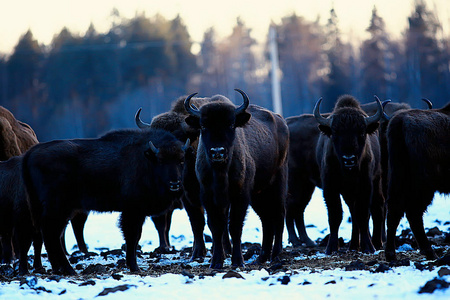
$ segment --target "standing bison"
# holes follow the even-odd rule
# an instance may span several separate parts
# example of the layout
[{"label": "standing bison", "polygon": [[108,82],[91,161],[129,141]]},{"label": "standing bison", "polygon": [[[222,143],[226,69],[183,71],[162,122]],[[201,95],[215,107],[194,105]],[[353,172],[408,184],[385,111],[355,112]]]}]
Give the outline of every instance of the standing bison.
[{"label": "standing bison", "polygon": [[[182,203],[189,217],[194,239],[192,259],[203,258],[206,254],[206,249],[203,235],[205,223],[204,210],[199,197],[200,189],[198,181],[195,172],[195,164],[198,142],[198,138],[200,134],[200,130],[191,127],[186,124],[185,120],[189,115],[184,106],[185,96],[183,96],[174,101],[171,109],[167,112],[158,115],[153,118],[150,124],[143,122],[140,118],[140,109],[137,113],[135,118],[137,126],[143,130],[152,129],[162,129],[170,132],[176,136],[179,140],[184,142],[189,138],[191,142],[191,147],[186,151],[184,168],[183,173],[183,190]],[[168,210],[164,215],[152,218],[160,234],[160,248],[169,248],[170,246],[168,239],[168,232],[170,225],[172,210]],[[192,97],[190,100],[193,105],[200,107],[210,99],[204,98]],[[227,250],[231,247],[227,241]]]},{"label": "standing bison", "polygon": [[[298,116],[290,117],[286,119],[290,133],[289,162],[289,189],[286,207],[286,226],[289,238],[289,242],[296,246],[304,245],[309,247],[317,245],[308,236],[306,230],[304,220],[304,212],[316,187],[322,188],[319,166],[316,157],[316,151],[317,143],[321,134],[315,118],[313,114],[303,114]],[[381,162],[383,186],[384,191],[384,180],[387,175],[387,153],[386,130],[388,118],[384,116],[380,121],[379,134],[379,138],[381,150]],[[385,218],[383,217],[381,222],[377,221],[373,223],[373,230],[372,241],[376,249],[381,249],[382,245],[385,240]],[[375,215],[380,214],[385,215],[385,207],[384,198],[377,197],[378,190],[375,189],[372,203],[371,212]],[[393,103],[391,101],[385,110],[390,115],[394,114],[396,111],[409,108],[408,104],[402,103]],[[361,105],[361,107],[367,114],[372,115],[376,113],[378,109],[378,103],[376,101]],[[390,101],[384,101],[383,105],[387,104]],[[323,115],[327,117],[331,114],[328,113]]]},{"label": "standing bison", "polygon": [[388,190],[387,241],[385,253],[387,261],[396,260],[395,249],[395,237],[398,224],[405,213],[422,254],[429,259],[435,259],[436,256],[424,231],[423,214],[432,201],[436,191],[447,194],[450,192],[450,103],[443,108],[426,110],[413,109],[400,112],[390,120],[387,132],[389,163],[389,177]]},{"label": "standing bison", "polygon": [[[27,151],[29,148],[38,143],[36,135],[32,128],[27,124],[15,119],[12,113],[4,107],[0,106],[0,160],[12,160],[0,164],[0,229],[1,245],[0,250],[2,261],[6,263],[10,262],[13,256],[13,251],[20,259],[19,273],[24,274],[28,272],[27,255],[30,245],[28,240],[32,237],[35,255],[34,266],[36,272],[42,268],[40,257],[42,245],[42,238],[32,225],[31,216],[28,210],[27,195],[21,175],[21,162],[22,158],[16,158]],[[79,212],[72,217],[71,222],[79,248],[82,252],[87,253],[87,248],[83,236],[83,230],[87,215],[85,212]],[[60,239],[65,251],[65,246],[64,235]],[[13,237],[14,239],[14,252],[12,246]]]},{"label": "standing bison", "polygon": [[35,225],[41,230],[50,261],[54,272],[66,274],[76,274],[64,254],[59,238],[69,218],[79,210],[106,212],[117,211],[121,212],[120,225],[126,244],[126,262],[132,272],[140,271],[136,259],[136,250],[146,216],[164,213],[180,195],[180,185],[182,166],[186,147],[170,133],[159,130],[140,131],[136,130],[117,130],[109,133],[97,139],[77,139],[47,142],[36,145],[25,154],[23,161],[23,177],[29,196],[29,202]]},{"label": "standing bison", "polygon": [[[330,254],[339,249],[338,240],[338,230],[342,220],[342,208],[340,194],[349,208],[352,219],[352,235],[349,248],[353,250],[360,250],[369,253],[373,253],[375,249],[370,236],[368,225],[370,214],[370,209],[372,201],[384,203],[381,187],[380,149],[377,135],[377,131],[383,111],[381,102],[377,99],[377,110],[375,114],[369,117],[365,113],[356,99],[348,95],[344,95],[339,98],[332,113],[326,118],[320,115],[319,109],[322,98],[317,102],[314,109],[314,116],[319,125],[319,129],[322,133],[317,142],[316,157],[319,168],[320,180],[326,205],[328,210],[328,217],[330,232],[326,253]],[[380,223],[384,221],[381,209],[377,214],[371,215],[375,223]],[[383,200],[374,200],[375,197]]]},{"label": "standing bison", "polygon": [[262,249],[258,261],[263,262],[270,258],[275,259],[282,250],[282,236],[284,224],[287,171],[288,131],[286,124],[282,117],[258,106],[249,105],[249,99],[243,91],[236,89],[243,97],[244,103],[236,108],[230,100],[220,95],[212,96],[209,101],[198,109],[189,102],[195,94],[186,97],[185,106],[190,115],[185,122],[192,127],[200,130],[200,137],[195,168],[201,191],[201,199],[207,213],[207,221],[213,237],[213,251],[210,268],[222,268],[224,259],[223,239],[228,227],[232,242],[232,255],[231,262],[233,266],[241,266],[244,262],[241,250],[241,241],[242,229],[249,203],[261,219],[263,231]]},{"label": "standing bison", "polygon": [[22,156],[15,156],[4,162],[0,162],[0,235],[2,243],[3,253],[3,258],[5,263],[10,263],[12,256],[12,241],[14,238],[14,251],[19,260],[19,274],[22,275],[28,273],[28,251],[33,241],[35,255],[33,264],[35,272],[42,271],[41,255],[42,239],[39,233],[34,229],[27,202],[27,195],[21,174]]}]

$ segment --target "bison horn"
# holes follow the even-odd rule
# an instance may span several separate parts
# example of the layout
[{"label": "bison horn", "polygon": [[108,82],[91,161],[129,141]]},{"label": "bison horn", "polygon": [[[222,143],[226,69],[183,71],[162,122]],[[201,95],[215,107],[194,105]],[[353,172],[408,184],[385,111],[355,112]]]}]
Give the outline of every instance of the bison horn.
[{"label": "bison horn", "polygon": [[331,119],[325,118],[321,115],[319,109],[322,98],[321,98],[316,102],[313,113],[316,120],[319,124],[325,126],[330,127],[331,123]]},{"label": "bison horn", "polygon": [[248,107],[250,102],[249,103],[249,99],[247,95],[244,91],[241,90],[236,88],[235,91],[239,92],[242,95],[243,99],[243,104],[234,110],[236,115],[245,111]]},{"label": "bison horn", "polygon": [[135,120],[136,124],[138,127],[138,128],[143,129],[150,128],[150,124],[144,122],[140,119],[140,115],[142,108],[139,108],[135,116]]},{"label": "bison horn", "polygon": [[426,102],[428,106],[428,109],[432,109],[433,108],[433,104],[432,103],[429,99],[423,98],[421,99]]},{"label": "bison horn", "polygon": [[390,119],[390,118],[384,111],[385,106],[390,102],[392,101],[389,99],[387,100],[386,100],[382,102],[383,112],[383,119],[387,121],[391,120]]},{"label": "bison horn", "polygon": [[200,113],[198,109],[194,106],[196,105],[190,104],[190,102],[191,98],[198,94],[197,93],[193,93],[186,98],[184,102],[184,106],[187,112],[192,115],[198,117],[200,117]]},{"label": "bison horn", "polygon": [[155,147],[153,143],[150,141],[149,142],[149,146],[153,153],[154,151],[154,154],[158,154],[159,153],[159,149]]},{"label": "bison horn", "polygon": [[374,96],[374,97],[376,101],[378,108],[377,106],[377,111],[373,116],[367,117],[366,116],[365,120],[366,125],[369,125],[379,121],[383,115],[383,107],[379,98],[375,95]]},{"label": "bison horn", "polygon": [[190,145],[190,141],[189,137],[186,141],[185,145],[182,147],[182,150],[185,151]]}]

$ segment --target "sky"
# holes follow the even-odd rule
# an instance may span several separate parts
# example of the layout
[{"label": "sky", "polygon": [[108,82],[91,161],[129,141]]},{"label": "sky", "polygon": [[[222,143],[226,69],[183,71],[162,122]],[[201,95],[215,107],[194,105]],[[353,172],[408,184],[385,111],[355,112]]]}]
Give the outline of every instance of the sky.
[{"label": "sky", "polygon": [[[437,277],[441,267],[437,267],[433,270],[418,270],[411,262],[410,266],[397,267],[385,273],[372,273],[368,271],[345,271],[342,267],[333,270],[307,269],[292,270],[271,275],[265,268],[249,272],[236,270],[244,279],[231,278],[223,279],[224,271],[212,276],[188,278],[182,275],[164,274],[159,277],[131,275],[126,272],[119,272],[123,277],[118,281],[107,275],[100,275],[91,278],[90,284],[83,284],[85,279],[77,277],[64,277],[59,282],[37,278],[36,282],[31,274],[23,283],[18,279],[8,283],[0,283],[0,299],[5,300],[25,299],[30,300],[102,299],[106,300],[119,299],[206,299],[258,299],[356,299],[433,300],[450,298],[450,288],[436,291],[432,294],[418,294],[419,289],[427,282]],[[91,213],[88,218],[84,232],[85,238],[90,251],[99,253],[98,248],[118,249],[124,241],[116,225],[118,213],[107,214]],[[305,212],[305,225],[312,225],[306,228],[311,239],[323,238],[328,233],[327,214],[321,191],[317,188]],[[447,222],[450,214],[449,198],[437,194],[424,217],[425,228],[437,227],[447,233],[450,226]],[[170,233],[171,244],[178,250],[192,245],[193,238],[186,212],[182,210],[175,210]],[[250,209],[243,228],[242,242],[261,243],[261,223],[255,213]],[[158,246],[158,236],[152,222],[147,219],[140,242],[143,252],[152,251]],[[348,208],[343,203],[344,215],[338,234],[347,242],[351,235],[351,224],[346,221],[349,216]],[[193,266],[200,263],[178,258],[174,255],[166,255],[159,263],[181,263]],[[117,259],[104,259],[100,256],[95,256],[89,264],[105,264],[116,263]],[[97,297],[102,291],[127,284],[129,289]],[[67,248],[71,253],[75,241],[69,225],[66,235]],[[404,217],[398,229],[397,234],[410,226]],[[280,283],[283,276],[288,276],[290,281],[286,286]],[[139,266],[145,269],[149,265],[138,257]],[[51,268],[45,256],[43,262],[45,269]],[[324,258],[324,253],[310,257],[319,260]],[[440,278],[450,283],[450,274]],[[285,230],[283,244],[287,246],[287,234]],[[225,263],[226,268],[232,263],[228,257]],[[299,255],[298,259],[309,259],[303,255]],[[399,249],[399,251],[419,251],[408,249]],[[211,249],[211,243],[206,243],[207,248]],[[210,231],[206,227],[205,233],[210,235]],[[209,265],[207,258],[202,264]]]},{"label": "sky", "polygon": [[[199,0],[54,0],[0,0],[0,53],[10,53],[22,35],[29,29],[40,43],[48,45],[54,36],[65,26],[72,32],[83,34],[92,22],[98,32],[105,32],[110,26],[111,20],[109,16],[113,8],[117,8],[122,17],[131,18],[138,12],[145,12],[149,17],[159,13],[169,19],[174,18],[177,14],[181,16],[187,26],[193,40],[197,42],[201,41],[204,33],[209,27],[214,27],[220,36],[226,36],[230,34],[237,17],[241,17],[247,26],[252,28],[253,37],[261,41],[265,38],[271,21],[279,22],[281,18],[294,12],[308,20],[314,20],[320,15],[320,20],[324,24],[328,18],[330,9],[333,4],[339,19],[341,31],[348,36],[356,37],[363,37],[369,22],[373,6],[376,6],[380,16],[384,18],[389,32],[397,38],[406,27],[407,19],[413,8],[413,0],[367,0],[363,1],[345,0],[278,0],[274,1],[260,0],[229,0],[225,1]],[[447,34],[450,21],[450,0],[425,0],[429,9],[437,8],[438,15],[445,28]]]}]

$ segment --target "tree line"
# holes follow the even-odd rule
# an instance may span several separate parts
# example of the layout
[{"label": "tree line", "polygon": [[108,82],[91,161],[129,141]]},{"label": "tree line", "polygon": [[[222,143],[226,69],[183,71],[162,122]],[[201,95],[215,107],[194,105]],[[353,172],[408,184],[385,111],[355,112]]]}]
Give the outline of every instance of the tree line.
[{"label": "tree line", "polygon": [[[219,38],[213,27],[208,29],[197,46],[200,50],[195,55],[191,50],[194,44],[180,15],[170,20],[158,14],[150,17],[138,12],[133,18],[123,18],[117,10],[112,11],[109,31],[100,34],[92,24],[84,34],[76,34],[65,28],[55,35],[50,45],[40,45],[30,30],[21,36],[11,55],[0,57],[0,104],[12,111],[17,118],[30,124],[35,130],[40,141],[78,137],[95,137],[113,128],[135,127],[133,115],[139,107],[143,108],[142,117],[149,121],[152,117],[169,109],[172,101],[180,96],[194,92],[206,96],[222,93],[238,103],[240,99],[233,88],[239,88],[247,92],[252,102],[268,108],[272,107],[268,37],[264,44],[257,42],[243,20],[238,17],[229,37]],[[358,43],[345,42],[339,28],[339,18],[332,7],[325,24],[320,24],[319,19],[311,21],[294,13],[283,17],[280,22],[271,24],[276,28],[284,117],[311,112],[316,100],[323,96],[323,111],[331,111],[338,96],[350,93],[364,103],[373,101],[373,94],[380,98],[409,103],[413,107],[423,108],[422,98],[429,98],[436,107],[441,107],[450,100],[450,37],[443,36],[441,23],[423,0],[416,0],[402,37],[393,40],[390,36],[383,19],[374,6],[367,26],[368,38]],[[261,56],[258,49],[263,49]]]}]

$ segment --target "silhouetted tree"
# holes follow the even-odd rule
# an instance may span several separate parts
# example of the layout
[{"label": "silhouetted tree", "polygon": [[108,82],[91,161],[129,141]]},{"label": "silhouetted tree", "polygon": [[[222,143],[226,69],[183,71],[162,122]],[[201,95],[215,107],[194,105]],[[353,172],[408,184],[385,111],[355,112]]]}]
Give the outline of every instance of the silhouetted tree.
[{"label": "silhouetted tree", "polygon": [[442,100],[442,86],[449,85],[445,81],[447,75],[443,72],[448,72],[448,61],[444,61],[445,56],[443,55],[441,46],[437,38],[437,34],[441,26],[434,13],[427,9],[425,1],[421,0],[416,0],[414,9],[408,19],[409,23],[405,36],[405,51],[408,82],[407,90],[409,91],[408,100],[415,106],[419,107],[421,104],[421,97],[431,98],[438,106],[444,104],[448,99]]},{"label": "silhouetted tree", "polygon": [[28,30],[20,39],[6,65],[7,69],[8,87],[7,97],[12,100],[17,96],[27,92],[29,99],[33,93],[33,89],[36,89],[39,83],[39,76],[40,66],[43,56],[42,50],[38,43],[34,38],[31,30]]},{"label": "silhouetted tree", "polygon": [[282,19],[280,25],[276,26],[280,69],[282,72],[281,89],[283,102],[283,109],[285,116],[296,115],[302,113],[311,113],[315,102],[320,96],[320,79],[319,75],[324,69],[324,64],[322,46],[324,42],[323,35],[323,28],[319,25],[318,20],[311,22],[307,21],[302,17],[293,14]]},{"label": "silhouetted tree", "polygon": [[337,98],[343,94],[347,94],[351,92],[351,88],[349,74],[349,46],[344,44],[341,40],[339,27],[338,24],[338,17],[333,7],[330,11],[330,17],[325,27],[325,36],[326,40],[324,47],[327,62],[326,72],[323,80],[322,93],[325,100],[323,106],[323,111],[331,111]]},{"label": "silhouetted tree", "polygon": [[361,77],[362,99],[368,99],[372,100],[373,95],[377,95],[381,99],[392,98],[391,84],[392,85],[391,79],[393,54],[392,53],[388,35],[385,28],[385,21],[378,15],[376,7],[374,6],[369,26],[366,30],[370,35],[369,39],[363,42],[361,49],[362,79]]}]

